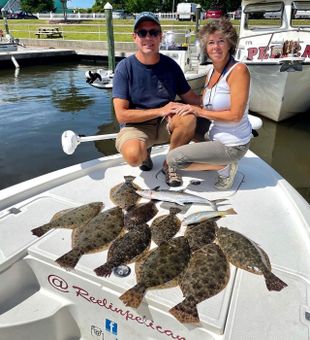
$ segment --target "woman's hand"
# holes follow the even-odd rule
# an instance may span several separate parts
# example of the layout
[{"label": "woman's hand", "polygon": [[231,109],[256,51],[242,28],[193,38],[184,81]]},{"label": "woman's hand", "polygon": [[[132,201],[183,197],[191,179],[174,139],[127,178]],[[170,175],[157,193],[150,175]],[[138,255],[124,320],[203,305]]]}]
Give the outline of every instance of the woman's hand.
[{"label": "woman's hand", "polygon": [[194,114],[196,116],[198,115],[197,108],[197,107],[187,104],[183,104],[183,105],[177,108],[175,108],[175,114],[180,116],[184,116],[190,114]]}]

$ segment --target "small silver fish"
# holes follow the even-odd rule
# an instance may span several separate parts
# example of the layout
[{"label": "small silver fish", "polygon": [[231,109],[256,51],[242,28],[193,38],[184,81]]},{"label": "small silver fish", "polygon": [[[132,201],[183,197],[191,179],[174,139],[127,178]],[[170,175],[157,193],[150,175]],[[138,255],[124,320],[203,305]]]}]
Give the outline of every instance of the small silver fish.
[{"label": "small silver fish", "polygon": [[147,199],[163,201],[168,202],[172,202],[183,206],[187,203],[206,204],[210,205],[214,211],[217,211],[217,208],[216,204],[223,201],[227,199],[209,200],[203,197],[188,193],[183,190],[177,191],[165,190],[161,190],[157,187],[153,189],[136,190],[137,194]]},{"label": "small silver fish", "polygon": [[226,215],[230,215],[237,214],[235,210],[232,208],[229,209],[224,211],[201,211],[194,213],[191,214],[185,217],[182,222],[182,225],[186,226],[188,225],[195,224],[215,218],[225,217]]}]

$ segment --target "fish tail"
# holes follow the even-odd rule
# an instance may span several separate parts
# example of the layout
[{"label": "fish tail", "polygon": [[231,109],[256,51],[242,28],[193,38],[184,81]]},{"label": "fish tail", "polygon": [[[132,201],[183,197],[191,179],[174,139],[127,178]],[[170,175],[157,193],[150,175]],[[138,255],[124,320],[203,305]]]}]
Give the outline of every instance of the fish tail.
[{"label": "fish tail", "polygon": [[273,290],[274,291],[280,291],[288,285],[271,272],[266,272],[262,274],[264,274],[266,285],[269,291]]},{"label": "fish tail", "polygon": [[98,277],[99,276],[109,277],[111,274],[113,266],[107,262],[107,263],[104,264],[94,269],[94,271]]},{"label": "fish tail", "polygon": [[56,260],[56,261],[60,266],[65,268],[68,269],[72,269],[75,267],[79,260],[82,254],[81,250],[77,248],[73,248],[72,250],[62,256],[57,259]]},{"label": "fish tail", "polygon": [[210,202],[210,205],[214,211],[218,211],[217,204],[221,202],[228,200],[226,199],[215,199],[217,200],[212,200],[208,201]]},{"label": "fish tail", "polygon": [[50,230],[50,224],[48,223],[46,224],[45,224],[41,226],[35,228],[31,230],[32,234],[38,237],[40,237],[46,233],[46,232]]},{"label": "fish tail", "polygon": [[169,310],[169,311],[179,322],[184,323],[196,323],[200,322],[199,316],[196,303],[192,302],[190,302],[190,300],[186,298],[186,299]]},{"label": "fish tail", "polygon": [[122,302],[127,306],[134,308],[138,308],[141,303],[145,293],[146,289],[146,288],[143,284],[139,284],[139,283],[132,288],[128,290],[123,294],[119,297]]}]

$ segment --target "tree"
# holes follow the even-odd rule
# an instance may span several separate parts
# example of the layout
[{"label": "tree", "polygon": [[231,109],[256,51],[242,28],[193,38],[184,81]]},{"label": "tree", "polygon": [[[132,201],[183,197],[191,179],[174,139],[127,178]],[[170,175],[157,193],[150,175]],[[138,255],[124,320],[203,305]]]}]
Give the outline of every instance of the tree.
[{"label": "tree", "polygon": [[54,0],[21,0],[21,7],[22,11],[29,13],[38,13],[54,11],[55,9],[54,4]]}]

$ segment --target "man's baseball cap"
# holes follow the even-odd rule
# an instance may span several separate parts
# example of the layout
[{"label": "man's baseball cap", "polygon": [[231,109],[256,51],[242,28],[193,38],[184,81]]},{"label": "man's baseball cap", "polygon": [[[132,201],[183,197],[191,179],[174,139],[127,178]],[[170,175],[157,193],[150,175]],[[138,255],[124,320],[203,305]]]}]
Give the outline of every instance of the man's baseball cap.
[{"label": "man's baseball cap", "polygon": [[160,23],[159,20],[155,14],[151,12],[140,12],[142,13],[138,14],[135,20],[134,25],[134,31],[140,23],[144,21],[152,21],[159,25],[160,27]]}]

